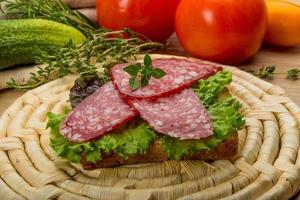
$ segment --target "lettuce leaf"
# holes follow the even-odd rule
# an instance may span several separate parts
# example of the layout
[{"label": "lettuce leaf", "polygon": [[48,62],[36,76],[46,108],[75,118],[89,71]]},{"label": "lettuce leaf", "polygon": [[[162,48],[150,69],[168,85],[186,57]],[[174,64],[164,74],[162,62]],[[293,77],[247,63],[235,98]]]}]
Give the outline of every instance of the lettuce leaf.
[{"label": "lettuce leaf", "polygon": [[179,160],[184,156],[192,153],[196,153],[203,150],[210,150],[211,148],[205,144],[204,140],[181,140],[165,135],[161,138],[162,147],[164,151],[168,156],[169,159],[175,160]]},{"label": "lettuce leaf", "polygon": [[236,100],[230,96],[225,99],[226,100],[218,101],[216,102],[209,107],[208,111],[212,117],[214,130],[214,136],[221,139],[236,132],[237,131],[242,129],[245,123],[243,116],[239,111],[240,107],[241,109],[241,103]]},{"label": "lettuce leaf", "polygon": [[59,131],[59,127],[65,118],[67,113],[61,114],[47,113],[48,121],[47,128],[51,128],[51,133],[50,144],[55,151],[57,155],[70,161],[74,163],[79,163],[82,155],[85,155],[87,161],[95,163],[101,159],[101,153],[109,153],[114,152],[125,159],[128,159],[131,155],[144,154],[148,149],[153,140],[157,137],[153,130],[151,130],[147,124],[141,121],[127,125],[109,134],[104,136],[97,140],[88,142],[79,143],[75,143],[68,140],[61,135]]},{"label": "lettuce leaf", "polygon": [[193,90],[202,102],[207,108],[211,105],[215,103],[218,98],[218,95],[223,92],[226,87],[232,82],[232,73],[228,71],[222,71],[212,76],[205,80],[200,80],[193,88]]},{"label": "lettuce leaf", "polygon": [[241,104],[237,100],[233,99],[230,95],[226,96],[222,96],[225,89],[227,85],[231,83],[232,79],[232,73],[227,71],[222,71],[211,77],[205,80],[201,80],[192,88],[196,94],[206,107],[211,116],[212,120],[213,120],[214,134],[210,137],[206,139],[196,140],[180,140],[169,136],[165,136],[161,138],[162,146],[164,150],[167,154],[170,159],[180,160],[183,156],[196,153],[200,151],[208,150],[212,149],[227,138],[232,134],[241,129],[242,129],[245,123],[243,116],[239,111]]}]

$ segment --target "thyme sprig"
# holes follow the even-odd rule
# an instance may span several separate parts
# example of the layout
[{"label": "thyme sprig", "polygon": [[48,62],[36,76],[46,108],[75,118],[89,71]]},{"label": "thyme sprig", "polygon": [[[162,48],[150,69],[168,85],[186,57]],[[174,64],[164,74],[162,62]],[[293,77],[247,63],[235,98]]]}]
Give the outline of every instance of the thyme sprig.
[{"label": "thyme sprig", "polygon": [[88,35],[96,31],[99,27],[98,25],[91,21],[84,15],[77,11],[72,10],[66,3],[61,0],[0,0],[0,11],[4,14],[8,16],[16,16],[19,18],[39,18],[51,20],[63,23],[72,26],[76,28],[85,34]]},{"label": "thyme sprig", "polygon": [[298,79],[300,76],[300,69],[298,68],[293,68],[289,70],[286,72],[277,72],[276,70],[276,66],[272,65],[268,65],[270,66],[262,66],[259,70],[259,71],[250,70],[246,71],[254,75],[259,77],[260,78],[271,78],[277,75],[283,75],[287,77],[285,78],[294,79]]},{"label": "thyme sprig", "polygon": [[288,69],[287,76],[289,78],[295,79],[299,78],[300,74],[300,69],[296,68],[294,68],[289,70]]},{"label": "thyme sprig", "polygon": [[58,49],[56,53],[51,55],[46,52],[39,51],[39,56],[36,57],[36,63],[41,64],[46,64],[45,67],[40,67],[36,73],[32,73],[30,79],[25,83],[19,83],[13,79],[8,83],[8,87],[20,90],[25,90],[35,88],[52,80],[71,74],[79,74],[82,81],[94,77],[97,75],[102,79],[106,81],[110,79],[109,70],[112,65],[134,59],[137,54],[146,53],[163,48],[162,44],[153,42],[144,38],[140,35],[127,29],[118,31],[111,31],[103,28],[92,34],[90,38],[78,45],[75,45],[71,42],[64,47],[65,48]]}]

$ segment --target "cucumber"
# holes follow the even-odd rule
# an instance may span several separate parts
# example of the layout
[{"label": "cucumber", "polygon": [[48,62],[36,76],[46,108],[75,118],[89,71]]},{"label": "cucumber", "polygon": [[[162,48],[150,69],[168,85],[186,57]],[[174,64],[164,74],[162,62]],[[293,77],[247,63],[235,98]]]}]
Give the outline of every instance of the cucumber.
[{"label": "cucumber", "polygon": [[34,64],[34,58],[37,54],[36,50],[41,50],[51,53],[64,46],[71,40],[75,44],[80,43],[85,40],[85,36],[79,31],[73,27],[60,23],[48,20],[40,19],[18,19],[14,20],[0,20],[0,70],[13,66],[25,64]]}]

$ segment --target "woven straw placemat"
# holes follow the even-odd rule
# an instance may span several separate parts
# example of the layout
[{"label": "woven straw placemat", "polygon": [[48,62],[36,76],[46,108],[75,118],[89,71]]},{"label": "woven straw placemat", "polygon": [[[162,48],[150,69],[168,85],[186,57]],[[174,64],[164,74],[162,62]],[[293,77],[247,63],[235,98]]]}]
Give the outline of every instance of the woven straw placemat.
[{"label": "woven straw placemat", "polygon": [[239,134],[239,155],[234,161],[220,160],[209,163],[201,161],[170,161],[162,163],[126,166],[88,171],[83,170],[79,165],[72,165],[56,156],[53,150],[49,145],[49,130],[45,130],[46,118],[45,113],[50,112],[62,113],[68,99],[69,90],[72,86],[75,77],[67,77],[54,81],[28,92],[13,103],[3,114],[0,120],[0,200],[13,199],[31,199],[35,200],[48,199],[107,199],[111,200],[124,199],[134,199],[138,200],[151,199],[158,199],[165,200],[178,198],[183,200],[202,199],[287,199],[299,190],[300,180],[299,124],[300,120],[300,108],[286,96],[282,89],[242,71],[232,67],[225,67],[234,73],[234,81],[228,88],[233,95],[243,103],[242,111],[246,118],[246,126]]}]

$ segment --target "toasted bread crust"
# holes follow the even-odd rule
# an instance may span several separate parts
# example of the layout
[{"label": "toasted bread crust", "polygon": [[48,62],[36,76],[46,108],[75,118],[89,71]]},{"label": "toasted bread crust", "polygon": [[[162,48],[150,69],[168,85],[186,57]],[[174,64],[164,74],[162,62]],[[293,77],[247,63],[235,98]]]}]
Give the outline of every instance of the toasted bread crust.
[{"label": "toasted bread crust", "polygon": [[[113,166],[132,164],[140,163],[155,162],[161,162],[169,160],[167,156],[164,152],[160,143],[159,140],[155,140],[152,144],[149,149],[145,154],[133,156],[126,160],[118,155],[114,153],[110,154],[102,155],[102,160],[95,163],[87,162],[83,155],[81,163],[84,169],[89,170],[98,168],[115,167]],[[202,151],[198,153],[191,155],[182,157],[182,160],[209,160],[226,159],[230,159],[234,157],[237,153],[238,149],[238,134],[236,133],[226,139],[211,151]]]}]

